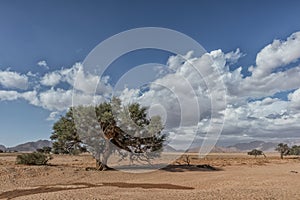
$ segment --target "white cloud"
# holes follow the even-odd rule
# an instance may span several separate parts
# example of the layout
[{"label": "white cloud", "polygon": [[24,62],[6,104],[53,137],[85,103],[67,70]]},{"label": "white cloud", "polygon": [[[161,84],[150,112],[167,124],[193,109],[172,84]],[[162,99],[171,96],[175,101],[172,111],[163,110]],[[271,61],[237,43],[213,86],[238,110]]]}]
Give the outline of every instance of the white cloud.
[{"label": "white cloud", "polygon": [[[295,65],[288,69],[280,70],[280,68],[295,62],[300,58],[300,31],[293,34],[284,41],[275,40],[260,51],[257,56],[255,67],[248,67],[253,74],[247,77],[242,76],[242,66],[231,72],[230,65],[236,63],[244,55],[239,49],[225,54],[222,50],[217,50],[207,53],[200,57],[194,57],[192,51],[182,56],[172,56],[168,59],[167,66],[158,68],[158,75],[141,96],[139,89],[133,88],[126,88],[119,92],[125,104],[136,101],[146,106],[158,106],[157,111],[166,114],[166,128],[177,138],[175,143],[179,145],[181,141],[187,141],[192,138],[197,126],[199,126],[200,137],[204,137],[203,133],[209,130],[209,124],[212,119],[219,123],[224,115],[226,120],[224,126],[222,138],[237,140],[247,139],[299,137],[300,123],[300,66]],[[69,108],[73,104],[89,104],[106,100],[112,93],[112,87],[109,83],[109,77],[104,77],[99,81],[99,76],[85,72],[82,64],[76,63],[71,67],[49,72],[42,77],[37,74],[31,77],[36,77],[42,86],[30,91],[23,92],[0,90],[0,101],[9,101],[20,99],[26,100],[31,104],[51,111],[48,120],[54,120],[59,113]],[[0,72],[0,84],[5,88],[21,88],[20,85],[28,85],[28,78],[24,75],[7,70]],[[289,94],[287,101],[272,97],[276,92],[296,90]],[[224,107],[224,95],[226,95],[226,107]],[[64,83],[65,88],[60,88],[60,83]],[[222,83],[226,85],[224,89]],[[74,90],[69,89],[74,86]],[[177,128],[182,125],[182,129]]]},{"label": "white cloud", "polygon": [[294,92],[289,94],[288,97],[288,98],[291,102],[291,107],[295,109],[299,109],[300,111],[300,88],[294,91]]},{"label": "white cloud", "polygon": [[39,99],[39,106],[43,107],[45,109],[52,111],[64,111],[71,107],[71,106],[84,105],[89,105],[103,102],[106,98],[100,95],[95,95],[86,94],[82,92],[77,92],[73,90],[66,90],[58,88],[59,89],[50,88],[52,89],[39,93],[38,97]]},{"label": "white cloud", "polygon": [[61,77],[60,73],[59,73],[56,71],[52,72],[46,74],[42,77],[41,81],[40,81],[42,85],[49,86],[55,86],[60,82],[62,77]]},{"label": "white cloud", "polygon": [[257,54],[256,63],[257,66],[255,68],[251,68],[252,74],[253,77],[260,78],[264,77],[269,74],[275,69],[286,65],[296,61],[300,58],[300,32],[295,32],[297,33],[293,33],[290,37],[288,37],[286,41],[274,40],[273,43],[268,45],[264,48]]},{"label": "white cloud", "polygon": [[38,92],[34,90],[32,91],[28,91],[20,94],[21,97],[26,100],[31,104],[37,106],[39,106],[40,102],[37,95],[38,95]]},{"label": "white cloud", "polygon": [[8,68],[7,70],[3,71],[0,70],[0,86],[1,84],[4,88],[13,89],[27,89],[28,87],[28,78],[26,75],[11,71]]},{"label": "white cloud", "polygon": [[61,112],[53,111],[55,112],[51,112],[46,120],[49,121],[53,121],[57,120],[57,118],[60,113]]},{"label": "white cloud", "polygon": [[8,101],[17,100],[19,97],[19,93],[15,91],[10,91],[0,90],[0,100],[3,101]]},{"label": "white cloud", "polygon": [[66,90],[60,89],[54,90],[53,88],[47,91],[39,93],[40,105],[44,108],[50,110],[56,110],[61,111],[65,110],[71,106],[72,104],[72,90]]},{"label": "white cloud", "polygon": [[237,49],[235,49],[237,50],[233,52],[233,51],[226,54],[225,53],[225,58],[227,61],[228,62],[231,64],[233,64],[237,63],[240,58],[245,56],[246,55],[242,53],[239,48]]},{"label": "white cloud", "polygon": [[[167,65],[169,69],[163,71],[168,73],[153,82],[149,89],[141,97],[138,90],[131,89],[127,89],[122,92],[121,98],[133,101],[138,101],[145,105],[158,104],[162,105],[167,112],[167,122],[170,128],[177,126],[181,117],[185,118],[189,120],[195,118],[194,113],[198,111],[191,100],[196,98],[200,106],[201,115],[201,119],[199,123],[201,133],[207,131],[209,120],[207,120],[211,114],[211,104],[210,99],[214,101],[217,110],[221,113],[225,113],[226,120],[224,126],[223,134],[228,138],[242,139],[275,138],[296,137],[300,128],[300,89],[297,90],[289,95],[289,101],[269,97],[278,92],[299,88],[300,67],[295,66],[284,71],[272,71],[276,68],[295,62],[300,56],[298,49],[300,45],[298,43],[299,33],[295,33],[285,41],[279,43],[275,42],[262,50],[257,60],[257,67],[252,70],[254,74],[244,79],[241,67],[231,72],[228,65],[235,63],[243,55],[238,49],[234,52],[224,53],[220,50],[213,51],[198,58],[188,55],[188,62],[181,56],[172,56],[168,61]],[[227,94],[227,107],[225,112],[222,112],[222,95],[219,94],[222,88],[217,83],[222,81],[225,83]],[[187,110],[187,115],[181,113],[182,106],[177,106],[178,99],[180,99],[181,105],[185,105],[184,110]],[[177,95],[187,97],[185,98],[179,98],[172,91],[176,91]],[[248,99],[255,99],[263,98],[250,103]],[[172,90],[170,90],[160,87],[157,85],[162,85]],[[274,59],[274,61],[262,61],[265,59]],[[200,77],[196,70],[202,73]],[[190,84],[184,84],[186,80]],[[217,119],[222,115],[214,117]],[[191,125],[190,128],[196,128]],[[191,93],[192,89],[195,93]],[[210,95],[214,95],[212,99]],[[174,129],[174,133],[178,134]]]},{"label": "white cloud", "polygon": [[110,77],[103,77],[100,81],[98,75],[91,74],[85,72],[83,67],[81,63],[76,63],[70,68],[65,68],[48,73],[43,76],[41,80],[41,84],[47,86],[51,86],[51,87],[55,86],[61,82],[67,83],[72,87],[77,90],[85,93],[86,94],[96,94],[100,95],[107,96],[112,92],[112,88],[108,82],[109,78]]},{"label": "white cloud", "polygon": [[37,106],[39,105],[39,101],[37,97],[37,92],[35,91],[19,92],[11,90],[10,91],[4,90],[0,90],[0,100],[3,101],[10,101],[19,99],[23,99],[27,101],[31,104]]},{"label": "white cloud", "polygon": [[43,67],[47,69],[49,69],[49,68],[46,61],[44,60],[42,60],[37,63],[38,66]]}]

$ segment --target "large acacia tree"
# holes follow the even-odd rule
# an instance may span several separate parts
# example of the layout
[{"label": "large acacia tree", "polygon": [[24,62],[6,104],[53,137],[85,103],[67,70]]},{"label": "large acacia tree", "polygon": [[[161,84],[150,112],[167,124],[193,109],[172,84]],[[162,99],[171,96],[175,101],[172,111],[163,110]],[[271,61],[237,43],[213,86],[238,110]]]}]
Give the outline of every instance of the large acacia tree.
[{"label": "large acacia tree", "polygon": [[74,127],[70,127],[71,130],[75,130],[76,134],[82,143],[86,145],[88,149],[93,155],[96,160],[96,166],[98,170],[105,170],[110,168],[107,165],[109,157],[113,153],[118,153],[122,159],[128,157],[132,161],[149,162],[156,157],[160,156],[163,147],[163,143],[166,139],[166,135],[162,133],[163,127],[160,116],[147,117],[147,108],[137,103],[133,103],[126,106],[122,106],[121,101],[114,97],[110,102],[105,102],[95,106],[82,106],[74,107],[69,110],[73,115]]}]

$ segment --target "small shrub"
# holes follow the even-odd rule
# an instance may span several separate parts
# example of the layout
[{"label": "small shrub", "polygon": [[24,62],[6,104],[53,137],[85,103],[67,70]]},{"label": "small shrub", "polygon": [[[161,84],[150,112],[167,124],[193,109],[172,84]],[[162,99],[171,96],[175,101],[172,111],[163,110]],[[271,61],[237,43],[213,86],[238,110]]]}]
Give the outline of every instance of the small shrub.
[{"label": "small shrub", "polygon": [[4,151],[0,149],[0,153],[4,153]]},{"label": "small shrub", "polygon": [[29,153],[18,155],[16,161],[17,164],[36,165],[46,165],[47,163],[51,158],[51,157],[42,153],[35,152],[33,153]]}]

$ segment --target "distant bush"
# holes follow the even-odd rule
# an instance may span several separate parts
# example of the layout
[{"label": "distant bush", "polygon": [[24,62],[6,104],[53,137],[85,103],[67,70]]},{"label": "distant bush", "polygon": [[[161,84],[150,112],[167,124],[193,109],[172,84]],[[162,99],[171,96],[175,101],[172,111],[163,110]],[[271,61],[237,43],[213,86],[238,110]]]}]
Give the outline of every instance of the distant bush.
[{"label": "distant bush", "polygon": [[254,149],[246,154],[251,155],[252,155],[256,157],[260,155],[264,155],[262,156],[266,157],[264,153],[263,152],[263,151],[255,149]]},{"label": "distant bush", "polygon": [[289,153],[289,155],[300,155],[300,146],[295,145],[291,147]]},{"label": "distant bush", "polygon": [[4,151],[0,149],[0,153],[4,153]]},{"label": "distant bush", "polygon": [[46,165],[47,163],[51,158],[49,155],[46,155],[42,153],[36,152],[32,153],[29,153],[18,155],[16,161],[17,164],[35,165]]}]

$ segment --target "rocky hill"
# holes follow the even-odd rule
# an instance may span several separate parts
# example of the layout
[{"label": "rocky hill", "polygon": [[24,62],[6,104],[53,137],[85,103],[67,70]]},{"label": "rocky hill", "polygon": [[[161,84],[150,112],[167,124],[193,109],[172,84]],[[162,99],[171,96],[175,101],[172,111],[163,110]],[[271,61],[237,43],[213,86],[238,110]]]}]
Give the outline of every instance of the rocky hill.
[{"label": "rocky hill", "polygon": [[230,146],[227,147],[230,148],[236,148],[238,152],[239,151],[242,152],[250,151],[254,149],[256,149],[264,151],[275,151],[276,146],[277,148],[278,143],[267,142],[261,141],[251,141],[253,142],[243,143],[238,143],[234,145]]},{"label": "rocky hill", "polygon": [[[216,146],[212,149],[211,153],[229,153],[238,152],[238,150],[236,148],[232,147],[224,147]],[[192,153],[198,153],[200,151],[200,147],[194,147],[189,149],[188,148],[187,152]]]},{"label": "rocky hill", "polygon": [[4,145],[0,145],[0,150],[5,151],[6,151],[6,147]]},{"label": "rocky hill", "polygon": [[25,151],[36,151],[36,149],[42,148],[46,146],[52,147],[50,146],[52,146],[52,142],[47,140],[39,140],[35,142],[29,142],[15,146],[16,147],[11,147],[4,149],[7,151],[16,151],[20,152]]}]

